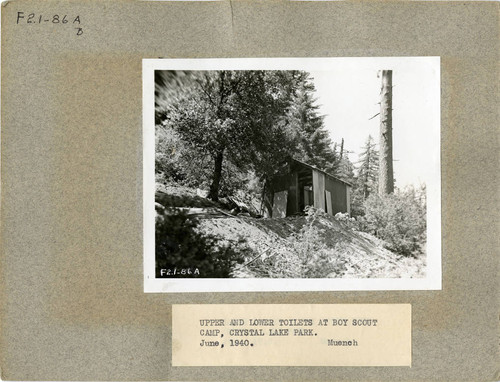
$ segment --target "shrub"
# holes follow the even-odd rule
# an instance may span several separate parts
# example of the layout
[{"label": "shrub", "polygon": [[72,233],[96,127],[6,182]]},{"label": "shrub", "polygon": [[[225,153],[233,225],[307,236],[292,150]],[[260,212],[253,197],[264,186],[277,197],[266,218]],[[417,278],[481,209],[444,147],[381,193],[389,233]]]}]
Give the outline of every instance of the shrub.
[{"label": "shrub", "polygon": [[[191,277],[214,278],[224,278],[231,277],[231,271],[235,264],[243,262],[245,255],[249,250],[243,241],[232,243],[223,243],[217,236],[200,233],[197,229],[198,220],[181,210],[171,208],[159,214],[156,223],[156,277],[161,277],[160,269],[177,269],[178,271],[190,269],[193,273],[189,274],[177,273],[168,277]],[[199,273],[194,273],[194,269],[199,269]]]},{"label": "shrub", "polygon": [[340,276],[345,272],[345,259],[337,252],[326,245],[321,237],[324,233],[324,230],[315,225],[316,220],[321,216],[327,216],[323,210],[309,206],[305,208],[306,216],[306,223],[301,229],[295,242],[295,250],[302,261],[303,269],[303,277],[312,278],[322,278],[335,275]]},{"label": "shrub", "polygon": [[361,229],[382,239],[387,243],[387,248],[400,254],[405,256],[416,255],[421,251],[426,239],[426,212],[425,199],[418,195],[414,189],[408,189],[402,192],[398,191],[392,194],[382,196],[375,194],[370,195],[364,203],[365,212],[365,216],[360,219],[360,225]]},{"label": "shrub", "polygon": [[318,217],[325,214],[322,210],[311,207],[306,207],[306,222],[297,234],[292,235],[288,241],[289,245],[285,246],[283,242],[275,248],[271,249],[271,255],[262,262],[254,264],[252,268],[257,274],[273,278],[311,278],[342,277],[346,270],[345,261],[343,254],[339,252],[337,247],[333,249],[328,247],[324,242],[322,237],[324,230],[320,228],[318,224],[315,224]]}]

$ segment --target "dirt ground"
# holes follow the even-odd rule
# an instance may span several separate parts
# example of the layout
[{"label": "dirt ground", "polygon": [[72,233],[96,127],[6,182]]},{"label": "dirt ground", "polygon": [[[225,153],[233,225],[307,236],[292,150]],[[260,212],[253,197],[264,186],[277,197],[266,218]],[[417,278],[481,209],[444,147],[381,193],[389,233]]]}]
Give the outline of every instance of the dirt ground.
[{"label": "dirt ground", "polygon": [[[375,237],[366,233],[357,231],[344,222],[327,215],[322,215],[314,224],[320,233],[319,238],[324,246],[343,259],[345,266],[342,272],[329,276],[348,278],[418,278],[425,277],[425,254],[417,258],[400,256],[384,248],[384,243]],[[246,239],[248,246],[254,250],[255,257],[248,260],[236,270],[236,277],[260,277],[247,266],[251,260],[254,264],[280,252],[284,248],[292,248],[297,238],[297,234],[306,222],[306,217],[302,216],[282,218],[262,218],[258,219],[246,216],[228,216],[223,215],[200,219],[200,228],[205,232],[217,235],[226,239],[235,241],[241,238]]]}]

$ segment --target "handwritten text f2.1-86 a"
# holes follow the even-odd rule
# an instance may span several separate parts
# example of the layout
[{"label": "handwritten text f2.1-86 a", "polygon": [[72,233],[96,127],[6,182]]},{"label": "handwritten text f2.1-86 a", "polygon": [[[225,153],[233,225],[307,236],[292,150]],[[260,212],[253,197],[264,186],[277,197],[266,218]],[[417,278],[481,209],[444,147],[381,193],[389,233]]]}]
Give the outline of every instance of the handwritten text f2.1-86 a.
[{"label": "handwritten text f2.1-86 a", "polygon": [[76,29],[76,35],[79,36],[83,34],[83,30],[81,27],[81,20],[79,15],[55,14],[57,13],[48,14],[26,13],[18,10],[17,15],[16,23],[21,25],[26,24],[45,24],[68,25],[73,25],[74,29]]}]

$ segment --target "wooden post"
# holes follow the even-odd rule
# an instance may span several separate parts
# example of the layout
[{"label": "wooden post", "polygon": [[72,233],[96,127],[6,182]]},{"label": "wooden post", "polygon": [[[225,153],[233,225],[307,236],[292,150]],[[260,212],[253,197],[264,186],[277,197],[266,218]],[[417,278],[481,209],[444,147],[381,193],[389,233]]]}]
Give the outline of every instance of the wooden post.
[{"label": "wooden post", "polygon": [[382,85],[381,92],[380,115],[380,140],[379,144],[380,148],[379,171],[379,194],[381,195],[393,193],[394,189],[393,164],[392,141],[392,70],[382,70]]}]

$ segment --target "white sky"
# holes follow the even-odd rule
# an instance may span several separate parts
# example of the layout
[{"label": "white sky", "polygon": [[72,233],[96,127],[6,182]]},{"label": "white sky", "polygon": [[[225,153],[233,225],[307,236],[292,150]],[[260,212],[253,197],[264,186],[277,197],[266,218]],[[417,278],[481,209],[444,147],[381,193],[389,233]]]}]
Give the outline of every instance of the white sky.
[{"label": "white sky", "polygon": [[337,62],[327,70],[309,70],[315,82],[317,103],[320,114],[326,115],[325,124],[333,141],[339,143],[344,137],[344,149],[354,152],[348,155],[353,164],[358,161],[358,155],[370,133],[378,146],[380,115],[368,120],[380,111],[380,98],[381,78],[377,78],[378,69],[393,69],[393,152],[396,186],[401,188],[410,184],[417,186],[425,182],[428,170],[436,167],[439,162],[440,90],[439,58],[427,57],[423,58],[350,59],[344,59]]}]

